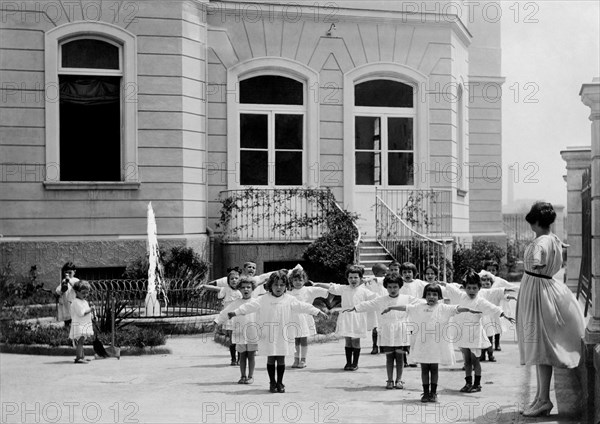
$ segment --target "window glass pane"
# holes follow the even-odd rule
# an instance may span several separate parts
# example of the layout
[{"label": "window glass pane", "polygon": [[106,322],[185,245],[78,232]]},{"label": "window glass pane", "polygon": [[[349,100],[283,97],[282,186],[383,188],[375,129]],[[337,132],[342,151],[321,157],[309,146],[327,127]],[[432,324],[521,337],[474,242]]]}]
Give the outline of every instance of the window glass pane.
[{"label": "window glass pane", "polygon": [[355,157],[356,165],[355,163],[356,185],[381,185],[381,157],[380,153],[362,152],[356,152]]},{"label": "window glass pane", "polygon": [[388,118],[388,150],[413,150],[413,118]]},{"label": "window glass pane", "polygon": [[240,82],[240,103],[245,104],[276,104],[299,105],[303,105],[303,84],[295,80],[281,76],[267,75],[247,79]]},{"label": "window glass pane", "polygon": [[268,149],[268,115],[252,114],[240,114],[240,144],[241,148],[253,148]]},{"label": "window glass pane", "polygon": [[241,185],[268,185],[268,151],[246,151],[242,150],[240,153],[241,162],[240,171],[240,181]]},{"label": "window glass pane", "polygon": [[121,181],[121,118],[119,92],[120,77],[59,76],[60,96],[59,112],[60,140],[60,181]]},{"label": "window glass pane", "polygon": [[409,85],[395,81],[389,80],[371,80],[355,85],[355,106],[362,106],[387,107],[398,107],[413,108],[413,88]]},{"label": "window glass pane", "polygon": [[91,39],[82,39],[69,42],[62,45],[62,67],[67,68],[85,68],[108,69],[119,69],[119,48],[112,44],[103,41]]},{"label": "window glass pane", "polygon": [[302,185],[302,152],[279,151],[276,152],[275,183],[277,185]]},{"label": "window glass pane", "polygon": [[303,149],[303,115],[275,114],[275,149]]},{"label": "window glass pane", "polygon": [[378,150],[381,148],[380,137],[380,126],[381,118],[375,117],[355,117],[355,148],[361,150]]},{"label": "window glass pane", "polygon": [[388,185],[414,185],[414,174],[413,153],[388,153]]}]

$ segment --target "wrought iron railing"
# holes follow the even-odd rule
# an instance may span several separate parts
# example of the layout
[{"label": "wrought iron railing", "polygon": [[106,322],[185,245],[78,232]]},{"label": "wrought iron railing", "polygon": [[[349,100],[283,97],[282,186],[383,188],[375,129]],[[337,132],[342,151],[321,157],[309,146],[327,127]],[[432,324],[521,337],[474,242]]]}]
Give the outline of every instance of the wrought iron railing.
[{"label": "wrought iron railing", "polygon": [[165,292],[157,292],[157,299],[160,305],[159,309],[151,307],[148,303],[147,296],[147,280],[121,280],[116,279],[112,280],[90,280],[91,290],[88,296],[88,301],[95,305],[96,313],[99,317],[106,315],[106,309],[110,307],[113,297],[116,305],[117,317],[131,319],[165,317],[182,317],[208,315],[218,313],[223,307],[217,291],[210,290],[196,281],[167,279],[164,280]]},{"label": "wrought iron railing", "polygon": [[222,237],[224,241],[279,241],[314,240],[327,230],[327,214],[335,201],[330,191],[326,189],[265,189],[249,188],[242,190],[231,190],[220,192],[220,199],[222,204],[220,225],[222,229]]},{"label": "wrought iron railing", "polygon": [[447,261],[451,256],[452,238],[443,238],[438,241],[417,232],[396,213],[378,194],[376,200],[376,236],[377,240],[395,260],[401,263],[408,262],[415,264],[419,273],[423,275],[426,265],[434,264],[440,269],[440,279],[445,280],[449,272]]},{"label": "wrought iron railing", "polygon": [[525,250],[528,244],[535,238],[535,234],[531,229],[529,224],[524,218],[524,214],[503,214],[503,229],[507,236],[507,250],[510,254],[512,256],[518,260],[523,260]]},{"label": "wrought iron railing", "polygon": [[[329,189],[296,188],[290,189],[271,189],[249,188],[241,190],[228,190],[220,193],[220,199],[222,204],[220,226],[222,230],[222,240],[227,241],[251,242],[280,241],[284,242],[314,240],[330,229],[328,224],[332,209],[344,213]],[[359,261],[358,246],[360,242],[360,231],[357,225],[353,223],[358,235],[354,243],[354,253],[355,263]]]},{"label": "wrought iron railing", "polygon": [[452,190],[434,189],[425,190],[411,189],[386,189],[376,188],[376,195],[407,225],[416,232],[433,238],[444,237],[450,237],[452,233]]}]

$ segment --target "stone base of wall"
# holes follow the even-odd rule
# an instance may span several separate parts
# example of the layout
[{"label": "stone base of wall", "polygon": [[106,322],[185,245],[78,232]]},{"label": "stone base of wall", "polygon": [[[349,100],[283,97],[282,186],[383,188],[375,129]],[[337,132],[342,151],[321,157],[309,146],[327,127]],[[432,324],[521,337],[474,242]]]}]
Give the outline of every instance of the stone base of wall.
[{"label": "stone base of wall", "polygon": [[579,393],[582,399],[583,409],[583,414],[582,418],[584,422],[595,423],[600,423],[600,344],[586,342],[584,338],[582,345],[583,358],[579,367],[579,373],[581,380],[581,385],[579,389]]},{"label": "stone base of wall", "polygon": [[[4,268],[9,262],[14,275],[18,278],[28,276],[30,269],[34,264],[37,268],[38,275],[37,282],[44,282],[44,287],[48,289],[54,288],[59,284],[61,276],[60,272],[63,264],[70,261],[80,268],[117,267],[124,267],[131,262],[146,254],[147,242],[145,238],[137,239],[66,240],[48,241],[14,241],[0,242],[0,266]],[[207,257],[208,238],[205,236],[159,239],[159,246],[163,249],[169,249],[174,246],[185,246],[192,247],[202,257]]]},{"label": "stone base of wall", "polygon": [[237,266],[241,267],[246,261],[254,261],[257,265],[257,275],[263,272],[265,262],[302,261],[304,252],[311,242],[307,241],[305,242],[267,243],[239,243],[229,242],[220,244],[220,251],[221,257],[219,260],[215,259],[215,263],[219,263],[221,267],[220,274],[214,268],[215,278],[226,275],[226,270],[228,267]]}]

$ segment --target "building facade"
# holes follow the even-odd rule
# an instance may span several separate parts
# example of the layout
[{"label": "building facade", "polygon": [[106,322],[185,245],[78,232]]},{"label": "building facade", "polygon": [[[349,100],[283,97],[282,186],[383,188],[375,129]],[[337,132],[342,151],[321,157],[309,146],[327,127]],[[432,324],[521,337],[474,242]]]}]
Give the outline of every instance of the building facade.
[{"label": "building facade", "polygon": [[307,240],[299,240],[297,249],[271,246],[269,253],[251,240],[243,240],[222,257],[211,248],[210,236],[219,230],[221,200],[229,193],[250,187],[266,190],[330,188],[340,206],[360,214],[359,227],[366,238],[375,236],[375,191],[425,190],[444,192],[449,236],[469,240],[480,238],[503,241],[501,202],[501,105],[500,30],[498,3],[484,2],[475,7],[458,2],[436,2],[435,6],[412,2],[371,2],[368,6],[351,1],[298,4],[233,1],[188,1],[100,2],[4,2],[1,35],[2,98],[0,123],[2,167],[0,233],[3,260],[23,273],[36,264],[43,279],[57,278],[60,265],[70,259],[83,268],[119,267],[145,252],[147,202],[153,202],[161,244],[192,246],[220,265],[273,254],[273,260],[296,260]]}]

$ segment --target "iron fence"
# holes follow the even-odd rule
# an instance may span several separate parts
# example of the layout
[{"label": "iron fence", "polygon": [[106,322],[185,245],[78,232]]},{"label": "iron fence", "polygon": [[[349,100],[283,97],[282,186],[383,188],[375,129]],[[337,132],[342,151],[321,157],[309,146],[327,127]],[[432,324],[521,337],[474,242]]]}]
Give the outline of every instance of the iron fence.
[{"label": "iron fence", "polygon": [[147,280],[127,280],[114,279],[110,280],[95,280],[89,281],[91,288],[88,298],[89,302],[95,306],[96,314],[100,317],[107,316],[113,297],[114,299],[117,318],[138,319],[143,318],[188,317],[214,314],[220,312],[222,308],[222,302],[218,297],[218,291],[208,289],[196,281],[185,280],[165,279],[164,284],[165,290],[156,293],[160,308],[153,308],[147,296]]},{"label": "iron fence", "polygon": [[376,194],[387,206],[394,213],[408,226],[414,231],[428,236],[434,238],[452,236],[452,192],[449,190],[431,189],[427,190],[397,189],[384,189],[376,188]]},{"label": "iron fence", "polygon": [[423,274],[427,265],[436,264],[440,270],[440,278],[445,281],[449,276],[449,269],[448,265],[452,250],[452,238],[446,238],[435,240],[417,232],[410,226],[380,197],[376,196],[376,226],[377,240],[397,262],[412,262],[416,266],[419,273]]}]

